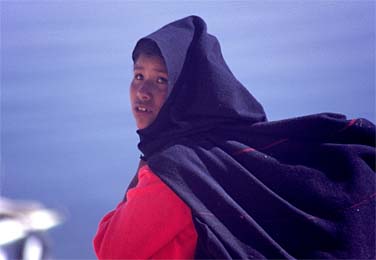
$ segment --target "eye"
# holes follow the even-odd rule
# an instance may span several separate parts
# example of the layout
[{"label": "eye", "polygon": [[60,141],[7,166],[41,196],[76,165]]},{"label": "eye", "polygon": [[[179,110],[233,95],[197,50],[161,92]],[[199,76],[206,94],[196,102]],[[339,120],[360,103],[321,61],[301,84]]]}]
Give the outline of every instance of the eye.
[{"label": "eye", "polygon": [[157,82],[157,83],[162,84],[167,84],[168,82],[168,80],[166,78],[162,77],[158,77]]},{"label": "eye", "polygon": [[138,80],[142,80],[143,79],[143,75],[139,73],[138,73],[134,75],[134,79]]}]

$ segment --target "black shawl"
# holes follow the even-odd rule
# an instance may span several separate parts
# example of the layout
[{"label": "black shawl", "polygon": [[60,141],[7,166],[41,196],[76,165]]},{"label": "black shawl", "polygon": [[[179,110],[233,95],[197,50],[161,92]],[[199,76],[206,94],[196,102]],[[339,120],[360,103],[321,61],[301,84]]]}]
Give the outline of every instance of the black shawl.
[{"label": "black shawl", "polygon": [[192,210],[193,220],[199,236],[196,254],[197,258],[355,258],[375,258],[375,126],[365,119],[348,120],[342,115],[329,113],[319,114],[272,122],[267,122],[263,108],[230,71],[223,59],[218,41],[215,37],[207,33],[205,21],[196,16],[190,16],[167,25],[143,39],[153,40],[160,49],[166,63],[169,75],[169,83],[173,89],[157,118],[149,127],[138,131],[140,138],[139,147],[152,170],[187,203]]}]

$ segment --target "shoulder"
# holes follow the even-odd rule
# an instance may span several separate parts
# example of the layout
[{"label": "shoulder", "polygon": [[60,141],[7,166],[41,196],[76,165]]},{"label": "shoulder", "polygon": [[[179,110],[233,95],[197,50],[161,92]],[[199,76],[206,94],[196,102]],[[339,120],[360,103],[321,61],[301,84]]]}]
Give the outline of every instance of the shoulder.
[{"label": "shoulder", "polygon": [[171,188],[162,181],[160,177],[155,174],[148,165],[145,165],[140,168],[138,172],[138,181],[137,185],[133,188],[129,189],[127,193],[127,200],[128,206],[133,206],[135,202],[137,207],[144,205],[148,207],[147,211],[153,210],[154,211],[170,211],[175,210],[179,208],[182,214],[189,214],[189,208],[185,204],[175,193]]}]

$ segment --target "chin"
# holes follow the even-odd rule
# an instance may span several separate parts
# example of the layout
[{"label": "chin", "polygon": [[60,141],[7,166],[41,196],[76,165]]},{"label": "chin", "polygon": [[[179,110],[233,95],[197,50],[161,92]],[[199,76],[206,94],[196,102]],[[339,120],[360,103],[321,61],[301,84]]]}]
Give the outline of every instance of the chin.
[{"label": "chin", "polygon": [[146,128],[151,124],[149,123],[142,122],[144,123],[139,123],[137,124],[137,128],[140,130]]},{"label": "chin", "polygon": [[146,128],[151,125],[154,121],[154,117],[153,120],[145,120],[145,118],[142,118],[143,120],[136,121],[136,124],[138,129],[142,129]]}]

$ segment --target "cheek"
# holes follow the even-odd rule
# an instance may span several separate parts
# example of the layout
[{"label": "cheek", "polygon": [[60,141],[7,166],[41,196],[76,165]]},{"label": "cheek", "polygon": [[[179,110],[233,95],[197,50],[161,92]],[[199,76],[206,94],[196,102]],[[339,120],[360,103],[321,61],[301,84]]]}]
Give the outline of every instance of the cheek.
[{"label": "cheek", "polygon": [[136,94],[136,89],[133,83],[132,82],[129,88],[129,95],[131,100],[134,99],[134,98]]},{"label": "cheek", "polygon": [[167,91],[164,91],[160,93],[159,94],[157,98],[157,102],[160,109],[161,108],[165,102],[167,98]]}]

